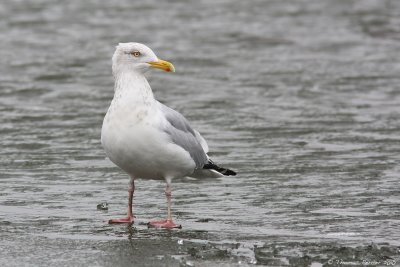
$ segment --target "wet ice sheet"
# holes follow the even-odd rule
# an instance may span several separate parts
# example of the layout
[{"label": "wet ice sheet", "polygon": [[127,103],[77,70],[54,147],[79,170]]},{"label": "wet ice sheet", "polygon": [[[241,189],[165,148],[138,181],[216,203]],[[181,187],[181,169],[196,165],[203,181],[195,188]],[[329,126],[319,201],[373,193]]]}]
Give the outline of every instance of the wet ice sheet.
[{"label": "wet ice sheet", "polygon": [[[64,2],[32,1],[30,3],[14,2],[0,5],[0,28],[4,35],[0,47],[0,55],[4,63],[0,65],[0,116],[1,120],[0,197],[1,265],[18,266],[23,262],[28,266],[63,265],[126,265],[132,262],[142,266],[190,264],[200,266],[247,264],[307,266],[326,263],[330,260],[356,261],[369,260],[397,259],[400,236],[398,219],[399,109],[398,14],[398,1],[255,1],[250,4],[239,1],[161,3],[154,1],[144,3],[75,1]],[[174,181],[174,211],[176,220],[184,226],[180,232],[148,230],[145,223],[151,219],[163,217],[165,212],[164,185],[157,181],[138,181],[134,200],[137,219],[133,227],[107,225],[106,221],[125,212],[128,178],[106,159],[99,140],[101,123],[113,93],[110,60],[115,44],[127,41],[145,42],[162,58],[172,61],[178,70],[174,75],[157,72],[150,73],[150,82],[160,100],[184,113],[208,141],[215,161],[240,172],[237,177],[202,181],[184,180]],[[108,203],[108,210],[97,210],[97,204]]]}]

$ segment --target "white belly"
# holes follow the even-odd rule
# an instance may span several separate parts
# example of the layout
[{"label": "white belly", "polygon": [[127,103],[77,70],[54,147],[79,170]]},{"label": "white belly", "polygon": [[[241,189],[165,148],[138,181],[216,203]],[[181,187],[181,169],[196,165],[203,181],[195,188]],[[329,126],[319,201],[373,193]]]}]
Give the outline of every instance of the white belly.
[{"label": "white belly", "polygon": [[149,179],[171,179],[175,177],[181,177],[192,174],[195,168],[195,164],[187,151],[170,141],[167,134],[160,130],[157,123],[161,120],[157,116],[157,110],[150,110],[145,107],[141,107],[128,111],[121,108],[110,107],[104,119],[102,129],[101,140],[106,153],[110,160],[130,175],[135,177]]}]

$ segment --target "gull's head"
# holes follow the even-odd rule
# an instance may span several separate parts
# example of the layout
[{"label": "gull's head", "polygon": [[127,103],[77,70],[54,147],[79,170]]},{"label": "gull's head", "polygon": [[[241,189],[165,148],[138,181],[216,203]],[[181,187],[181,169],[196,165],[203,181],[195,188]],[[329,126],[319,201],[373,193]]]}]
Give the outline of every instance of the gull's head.
[{"label": "gull's head", "polygon": [[130,42],[132,43],[120,43],[116,48],[115,52],[112,59],[112,66],[114,74],[125,71],[132,71],[140,73],[144,73],[151,68],[156,68],[161,69],[168,72],[174,72],[175,70],[174,66],[170,62],[159,59],[151,49],[145,45],[138,43]]}]

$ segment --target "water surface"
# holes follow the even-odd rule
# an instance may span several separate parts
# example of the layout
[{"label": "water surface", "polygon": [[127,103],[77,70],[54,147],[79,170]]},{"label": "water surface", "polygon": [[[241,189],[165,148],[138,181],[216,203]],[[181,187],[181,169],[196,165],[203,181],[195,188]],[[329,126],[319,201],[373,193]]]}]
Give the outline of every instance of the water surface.
[{"label": "water surface", "polygon": [[[269,266],[344,266],[344,261],[356,266],[367,260],[380,265],[400,264],[399,181],[400,137],[400,57],[400,2],[395,0],[283,1],[172,1],[168,3],[157,1],[31,1],[10,1],[0,4],[1,59],[0,70],[0,170],[0,266],[246,266],[255,264]],[[183,225],[183,230],[171,231],[148,229],[145,222],[165,215],[164,183],[157,181],[137,180],[134,199],[135,225],[107,225],[106,220],[126,213],[128,177],[107,160],[100,143],[101,124],[114,92],[110,60],[116,43],[129,41],[145,42],[162,58],[173,62],[178,72],[173,74],[154,71],[148,76],[157,99],[183,113],[208,141],[213,160],[238,172],[239,176],[204,180],[181,179],[173,183],[173,210],[177,221]],[[108,210],[96,209],[100,203],[108,203]]]}]

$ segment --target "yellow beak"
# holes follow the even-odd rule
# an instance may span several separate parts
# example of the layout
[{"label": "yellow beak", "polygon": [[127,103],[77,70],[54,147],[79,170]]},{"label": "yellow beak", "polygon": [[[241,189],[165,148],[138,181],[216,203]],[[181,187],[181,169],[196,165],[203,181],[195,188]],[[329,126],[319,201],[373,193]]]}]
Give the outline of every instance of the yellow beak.
[{"label": "yellow beak", "polygon": [[146,62],[149,64],[154,68],[158,68],[168,72],[175,72],[175,69],[172,63],[159,59],[158,61],[152,62]]}]

